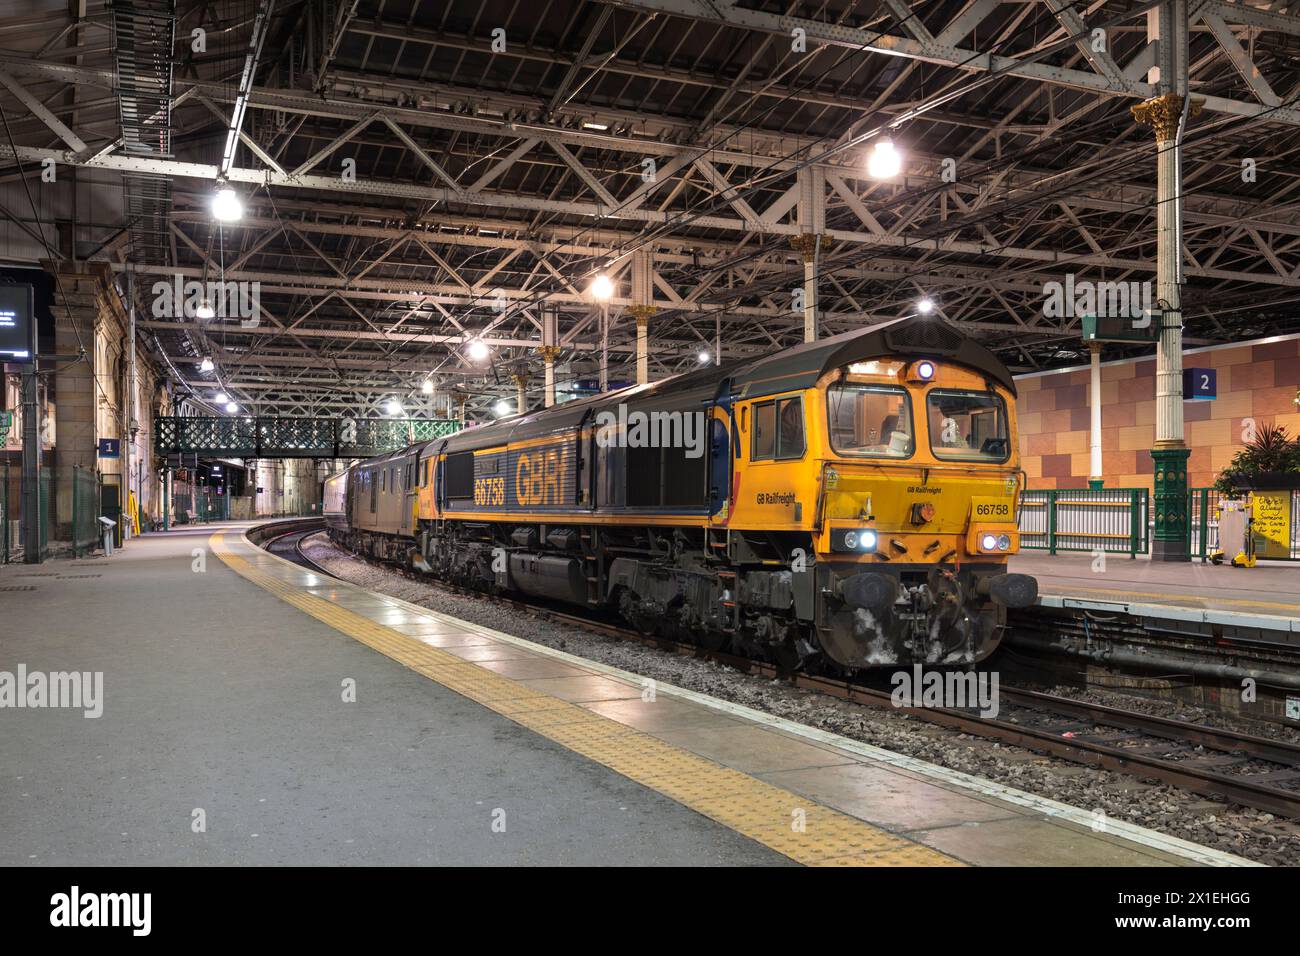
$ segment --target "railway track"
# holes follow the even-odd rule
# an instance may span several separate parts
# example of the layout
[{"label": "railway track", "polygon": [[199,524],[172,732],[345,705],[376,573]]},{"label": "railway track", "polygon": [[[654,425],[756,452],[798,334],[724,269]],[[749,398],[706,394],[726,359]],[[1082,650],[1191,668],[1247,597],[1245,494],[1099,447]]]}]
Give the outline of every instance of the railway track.
[{"label": "railway track", "polygon": [[[839,678],[788,672],[775,665],[642,633],[623,625],[551,606],[467,589],[397,567],[403,575],[457,595],[489,600],[529,614],[605,636],[728,666],[745,673],[776,679],[851,702],[907,714],[917,719],[1077,763],[1117,772],[1261,810],[1293,820],[1300,819],[1300,745],[1014,687],[999,687],[999,715],[983,718],[974,709],[941,707],[896,707],[890,692]],[[324,574],[330,573],[302,554],[302,540],[317,531],[294,531],[267,542],[267,548]]]},{"label": "railway track", "polygon": [[269,552],[303,566],[328,577],[336,576],[306,556],[302,550],[302,543],[305,538],[321,532],[321,527],[304,530],[293,530],[267,540],[263,546]]}]

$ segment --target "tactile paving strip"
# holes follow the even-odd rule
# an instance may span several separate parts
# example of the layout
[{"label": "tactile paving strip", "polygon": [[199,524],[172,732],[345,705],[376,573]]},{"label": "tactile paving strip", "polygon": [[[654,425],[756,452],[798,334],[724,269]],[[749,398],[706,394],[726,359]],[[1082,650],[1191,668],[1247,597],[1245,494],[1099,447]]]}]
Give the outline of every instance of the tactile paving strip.
[{"label": "tactile paving strip", "polygon": [[316,595],[285,579],[285,561],[248,546],[251,560],[225,544],[223,532],[210,537],[211,550],[232,570],[298,609],[463,696],[531,730],[800,863],[809,865],[902,866],[955,866],[963,864],[946,855],[681,748],[574,704],[535,690],[392,629]]}]

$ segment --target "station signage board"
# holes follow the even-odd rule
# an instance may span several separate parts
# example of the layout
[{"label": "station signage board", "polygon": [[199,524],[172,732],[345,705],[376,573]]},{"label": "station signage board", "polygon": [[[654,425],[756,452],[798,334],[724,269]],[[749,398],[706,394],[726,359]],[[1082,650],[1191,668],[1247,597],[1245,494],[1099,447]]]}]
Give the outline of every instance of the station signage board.
[{"label": "station signage board", "polygon": [[1217,396],[1217,370],[1213,368],[1184,368],[1183,373],[1183,397],[1185,401],[1195,401],[1214,400]]},{"label": "station signage board", "polygon": [[120,439],[112,438],[102,438],[98,440],[98,457],[108,459],[115,459],[120,458]]},{"label": "station signage board", "polygon": [[1160,320],[1158,315],[1154,316],[1148,314],[1138,318],[1126,316],[1107,316],[1085,315],[1081,318],[1082,337],[1085,342],[1126,342],[1149,343],[1158,340]]},{"label": "station signage board", "polygon": [[33,287],[29,284],[0,285],[0,362],[25,364],[35,362],[37,336],[34,303]]}]

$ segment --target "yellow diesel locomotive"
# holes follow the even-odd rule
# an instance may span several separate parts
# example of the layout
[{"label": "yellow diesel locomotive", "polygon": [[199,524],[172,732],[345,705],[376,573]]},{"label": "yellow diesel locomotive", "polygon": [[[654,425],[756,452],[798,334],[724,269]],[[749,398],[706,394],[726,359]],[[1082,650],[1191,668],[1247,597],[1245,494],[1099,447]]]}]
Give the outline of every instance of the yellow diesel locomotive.
[{"label": "yellow diesel locomotive", "polygon": [[1035,579],[1007,572],[1008,557],[1018,549],[1017,506],[1020,485],[1013,379],[992,353],[940,320],[916,316],[763,356],[519,415],[355,465],[326,484],[325,509],[332,536],[348,548],[411,566],[462,585],[615,610],[637,628],[786,664],[852,670],[917,663],[966,664],[985,658],[998,643],[1007,608],[1035,603]]}]

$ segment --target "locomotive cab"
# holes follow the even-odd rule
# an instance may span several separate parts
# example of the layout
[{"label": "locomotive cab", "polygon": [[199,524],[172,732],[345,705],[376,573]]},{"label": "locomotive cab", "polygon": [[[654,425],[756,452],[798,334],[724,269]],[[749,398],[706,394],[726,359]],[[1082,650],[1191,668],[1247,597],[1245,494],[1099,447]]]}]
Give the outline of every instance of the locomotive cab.
[{"label": "locomotive cab", "polygon": [[824,439],[815,545],[815,630],[823,652],[836,663],[851,668],[894,663],[966,664],[981,660],[996,646],[1007,609],[1037,600],[1034,579],[1007,573],[1008,558],[1019,548],[1016,507],[1020,488],[1012,387],[961,361],[923,355],[892,356],[849,363],[827,372],[817,384]]}]

